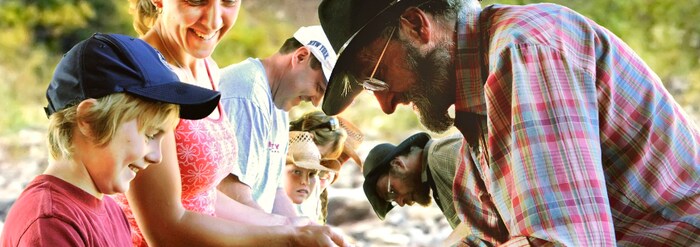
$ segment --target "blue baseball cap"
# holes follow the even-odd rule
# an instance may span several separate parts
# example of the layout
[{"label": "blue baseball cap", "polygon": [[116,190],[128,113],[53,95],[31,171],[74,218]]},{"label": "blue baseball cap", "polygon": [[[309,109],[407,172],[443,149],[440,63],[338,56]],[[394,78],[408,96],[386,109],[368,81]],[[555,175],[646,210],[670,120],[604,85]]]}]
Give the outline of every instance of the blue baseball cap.
[{"label": "blue baseball cap", "polygon": [[80,42],[65,54],[57,66],[46,93],[48,104],[45,108],[47,116],[76,104],[83,100],[90,98],[99,98],[116,93],[128,93],[147,100],[176,104],[180,106],[180,118],[189,119],[200,119],[209,115],[217,107],[220,97],[220,93],[212,90],[181,82],[160,53],[141,39],[119,34],[108,34],[96,33],[89,38]]}]

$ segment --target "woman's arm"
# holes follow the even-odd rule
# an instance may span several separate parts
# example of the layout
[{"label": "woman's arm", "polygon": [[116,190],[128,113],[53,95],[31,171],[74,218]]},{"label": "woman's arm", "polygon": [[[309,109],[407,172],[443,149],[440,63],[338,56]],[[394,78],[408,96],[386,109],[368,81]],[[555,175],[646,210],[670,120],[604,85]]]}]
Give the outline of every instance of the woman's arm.
[{"label": "woman's arm", "polygon": [[326,227],[312,226],[297,228],[289,226],[281,226],[265,227],[248,225],[186,210],[181,203],[181,184],[174,137],[174,133],[169,132],[163,140],[163,158],[160,164],[152,165],[147,169],[138,173],[137,177],[133,180],[131,188],[127,193],[128,200],[137,222],[147,242],[152,246],[254,246],[299,244],[304,245],[322,245],[331,246],[333,240],[336,244],[343,245],[343,239]]},{"label": "woman's arm", "polygon": [[[238,186],[229,183],[236,183],[237,179],[228,179],[228,178],[221,181],[219,185],[219,190],[217,190],[216,214],[219,217],[246,224],[271,226],[278,225],[284,225],[290,223],[287,217],[281,215],[269,214],[265,212],[260,208],[255,208],[250,205],[244,204],[237,200],[232,199],[220,190],[222,187],[229,189],[235,188],[241,186],[248,187],[244,184],[238,182]],[[236,177],[233,175],[229,174],[229,177]]]},{"label": "woman's arm", "polygon": [[278,187],[276,193],[273,209],[273,213],[283,215],[287,217],[296,217],[297,215],[292,202],[289,198],[286,193],[282,187]]}]

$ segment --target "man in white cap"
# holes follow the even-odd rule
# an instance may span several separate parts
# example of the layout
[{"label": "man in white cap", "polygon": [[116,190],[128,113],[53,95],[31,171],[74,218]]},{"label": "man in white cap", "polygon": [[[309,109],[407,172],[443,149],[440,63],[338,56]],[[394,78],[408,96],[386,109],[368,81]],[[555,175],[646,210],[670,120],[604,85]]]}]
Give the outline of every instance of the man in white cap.
[{"label": "man in white cap", "polygon": [[333,49],[320,26],[301,27],[291,38],[287,39],[278,52],[264,59],[249,58],[239,63],[228,66],[222,70],[219,88],[222,94],[221,102],[228,116],[228,120],[235,124],[239,151],[237,166],[219,187],[225,194],[245,205],[271,213],[289,216],[296,216],[293,206],[280,185],[288,147],[289,129],[288,110],[306,100],[318,107],[325,92],[327,82],[336,60],[336,55]]}]

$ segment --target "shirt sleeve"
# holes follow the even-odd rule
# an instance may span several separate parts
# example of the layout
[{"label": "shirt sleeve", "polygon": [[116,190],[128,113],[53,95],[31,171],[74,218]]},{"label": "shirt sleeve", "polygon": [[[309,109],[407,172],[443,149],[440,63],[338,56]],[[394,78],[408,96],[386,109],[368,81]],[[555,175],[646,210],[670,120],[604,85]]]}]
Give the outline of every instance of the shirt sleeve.
[{"label": "shirt sleeve", "polygon": [[542,45],[523,44],[506,48],[491,57],[492,71],[485,85],[489,123],[489,160],[481,164],[487,186],[492,195],[495,205],[509,232],[510,238],[527,237],[530,243],[550,242],[557,245],[572,246],[606,246],[615,245],[614,230],[602,167],[595,76],[595,62]]},{"label": "shirt sleeve", "polygon": [[86,246],[82,236],[77,229],[69,224],[59,219],[51,217],[46,218],[40,218],[31,224],[29,226],[19,240],[17,246]]}]

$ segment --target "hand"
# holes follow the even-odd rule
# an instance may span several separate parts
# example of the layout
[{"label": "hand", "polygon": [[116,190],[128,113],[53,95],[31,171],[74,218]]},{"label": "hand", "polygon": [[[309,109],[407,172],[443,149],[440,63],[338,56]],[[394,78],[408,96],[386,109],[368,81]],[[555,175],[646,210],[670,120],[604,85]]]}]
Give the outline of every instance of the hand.
[{"label": "hand", "polygon": [[299,227],[296,229],[296,233],[293,239],[293,246],[332,246],[351,246],[350,244],[345,242],[343,236],[327,226],[322,226],[310,225],[308,226]]}]

